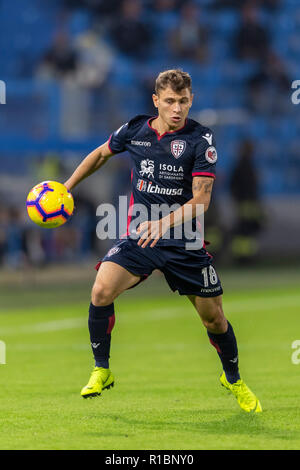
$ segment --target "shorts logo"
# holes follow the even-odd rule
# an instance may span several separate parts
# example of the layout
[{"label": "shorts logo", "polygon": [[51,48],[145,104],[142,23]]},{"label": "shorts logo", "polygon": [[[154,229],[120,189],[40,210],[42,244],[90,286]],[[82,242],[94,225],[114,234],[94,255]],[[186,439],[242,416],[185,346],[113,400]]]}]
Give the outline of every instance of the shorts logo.
[{"label": "shorts logo", "polygon": [[205,157],[208,162],[212,164],[216,162],[217,160],[217,152],[215,147],[213,146],[209,146],[211,147],[208,147],[205,153]]},{"label": "shorts logo", "polygon": [[175,140],[171,142],[171,151],[173,155],[176,159],[180,157],[184,152],[186,148],[186,142],[182,140]]},{"label": "shorts logo", "polygon": [[107,257],[109,257],[119,252],[122,249],[119,247],[112,247],[108,252],[106,256]]},{"label": "shorts logo", "polygon": [[142,176],[154,177],[154,161],[149,159],[144,159],[146,160],[142,160],[140,164],[141,164],[141,169],[138,173]]}]

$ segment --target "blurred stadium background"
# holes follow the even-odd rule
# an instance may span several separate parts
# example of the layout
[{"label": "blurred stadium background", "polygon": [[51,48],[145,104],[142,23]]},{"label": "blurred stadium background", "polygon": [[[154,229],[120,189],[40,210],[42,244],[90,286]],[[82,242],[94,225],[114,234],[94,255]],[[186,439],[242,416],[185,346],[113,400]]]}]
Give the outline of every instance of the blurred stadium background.
[{"label": "blurred stadium background", "polygon": [[73,266],[92,262],[106,251],[111,242],[96,240],[96,206],[102,202],[116,202],[119,195],[129,194],[130,163],[126,154],[114,158],[106,167],[75,190],[76,215],[70,223],[58,230],[39,230],[30,222],[24,209],[24,202],[29,188],[46,178],[64,182],[84,156],[107,139],[112,131],[136,114],[147,113],[154,114],[151,97],[155,77],[161,69],[180,67],[192,75],[195,98],[191,116],[214,129],[219,153],[218,175],[213,202],[206,220],[206,238],[211,242],[210,251],[216,256],[219,266],[249,263],[291,262],[300,257],[299,233],[300,185],[300,130],[299,107],[291,102],[291,82],[300,77],[300,9],[297,0],[266,0],[246,2],[235,0],[158,0],[154,1],[122,0],[36,0],[18,1],[0,0],[0,79],[6,83],[6,103],[0,106],[0,267],[9,271],[69,263]]},{"label": "blurred stadium background", "polygon": [[[7,366],[1,367],[1,448],[196,449],[200,448],[299,449],[299,370],[291,360],[291,344],[297,337],[299,320],[300,200],[300,105],[292,104],[292,82],[300,78],[300,6],[298,0],[193,0],[25,0],[0,0],[0,78],[6,85],[6,104],[0,104],[0,337],[7,345]],[[155,77],[162,69],[180,67],[192,75],[195,97],[191,116],[215,130],[219,158],[218,171],[212,203],[206,217],[205,235],[223,283],[225,312],[237,331],[243,376],[260,396],[265,412],[258,420],[239,415],[235,404],[220,393],[217,384],[220,365],[216,353],[208,344],[206,334],[187,300],[171,294],[158,273],[116,301],[117,319],[113,341],[113,370],[118,380],[116,390],[96,403],[79,400],[79,392],[88,377],[92,361],[87,328],[87,313],[94,265],[114,241],[96,239],[96,207],[103,202],[116,203],[119,195],[130,194],[130,162],[127,154],[116,156],[102,169],[73,191],[77,212],[68,223],[56,230],[39,229],[28,218],[24,202],[31,187],[44,179],[65,181],[85,155],[108,139],[110,133],[134,115],[144,113],[154,114],[151,98]],[[192,380],[183,384],[179,371],[185,371]]]}]

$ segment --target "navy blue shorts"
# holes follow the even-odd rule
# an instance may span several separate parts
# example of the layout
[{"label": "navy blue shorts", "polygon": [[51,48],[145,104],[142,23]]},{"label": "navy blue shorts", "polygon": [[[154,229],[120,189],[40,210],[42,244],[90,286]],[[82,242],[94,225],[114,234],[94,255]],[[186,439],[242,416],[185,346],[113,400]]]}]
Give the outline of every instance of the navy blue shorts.
[{"label": "navy blue shorts", "polygon": [[[214,297],[222,294],[223,290],[218,276],[215,269],[212,264],[213,257],[203,248],[199,250],[190,250],[188,251],[183,248],[175,246],[159,246],[142,248],[138,246],[136,240],[126,239],[118,242],[111,248],[101,262],[110,261],[123,267],[131,273],[141,277],[141,281],[145,279],[156,269],[160,270],[164,275],[169,286],[174,291],[178,291],[180,295],[194,295],[202,297]],[[100,263],[95,267],[98,268]]]}]

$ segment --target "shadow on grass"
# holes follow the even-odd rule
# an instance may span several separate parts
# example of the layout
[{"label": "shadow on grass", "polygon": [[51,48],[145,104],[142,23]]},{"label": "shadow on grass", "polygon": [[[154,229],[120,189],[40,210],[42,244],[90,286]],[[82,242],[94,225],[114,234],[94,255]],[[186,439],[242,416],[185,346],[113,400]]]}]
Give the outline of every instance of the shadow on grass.
[{"label": "shadow on grass", "polygon": [[[158,420],[153,413],[153,420],[149,416],[141,417],[130,417],[125,414],[113,415],[115,414],[105,415],[105,419],[113,420],[121,427],[123,424],[130,433],[130,427],[136,431],[140,428],[140,432],[155,431],[177,431],[179,435],[185,433],[199,434],[225,436],[233,435],[266,439],[280,439],[286,441],[300,439],[300,434],[298,429],[286,429],[285,425],[280,426],[280,419],[275,417],[274,414],[284,410],[277,409],[276,412],[266,411],[262,413],[246,413],[240,410],[233,414],[229,414],[225,416],[227,412],[222,409],[192,411],[183,409],[170,412]],[[287,413],[292,413],[294,408],[290,407]],[[274,423],[274,417],[278,423]],[[222,414],[222,418],[217,417]]]}]

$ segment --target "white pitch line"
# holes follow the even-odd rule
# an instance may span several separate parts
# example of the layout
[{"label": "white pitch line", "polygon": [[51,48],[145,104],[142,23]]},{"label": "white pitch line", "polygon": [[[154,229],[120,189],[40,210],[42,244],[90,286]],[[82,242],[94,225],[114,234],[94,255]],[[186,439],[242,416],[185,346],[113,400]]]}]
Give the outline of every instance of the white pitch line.
[{"label": "white pitch line", "polygon": [[[0,336],[7,336],[21,334],[38,334],[47,332],[55,332],[57,331],[87,327],[87,318],[77,317],[73,318],[70,318],[47,322],[43,322],[26,325],[17,325],[13,327],[0,328]],[[184,316],[185,312],[180,306],[175,309],[170,310],[169,308],[152,310],[148,313],[142,312],[140,317],[137,321],[136,316],[134,318],[129,315],[125,317],[120,316],[119,319],[122,323],[141,321],[150,321]]]},{"label": "white pitch line", "polygon": [[[252,310],[256,311],[260,310],[263,312],[274,310],[274,301],[276,301],[276,308],[300,308],[300,298],[297,294],[293,296],[280,297],[274,296],[275,297],[249,299],[241,301],[240,299],[227,301],[224,302],[224,306],[225,314],[236,313]],[[22,334],[36,334],[60,331],[87,327],[87,318],[76,317],[74,318],[68,318],[47,322],[42,322],[26,325],[17,325],[13,327],[0,328],[0,337]],[[121,323],[128,323],[147,322],[171,319],[174,318],[191,318],[192,308],[188,302],[186,307],[180,306],[173,308],[166,307],[161,309],[153,309],[145,307],[141,311],[140,315],[131,316],[128,311],[124,312],[124,316],[120,313],[116,320]]]},{"label": "white pitch line", "polygon": [[9,327],[0,329],[0,334],[4,336],[19,334],[36,334],[46,332],[52,332],[56,331],[72,329],[77,328],[81,328],[85,325],[87,325],[87,320],[82,318],[71,318],[69,319],[64,319],[55,321],[38,323],[27,325],[17,325],[14,327]]}]

